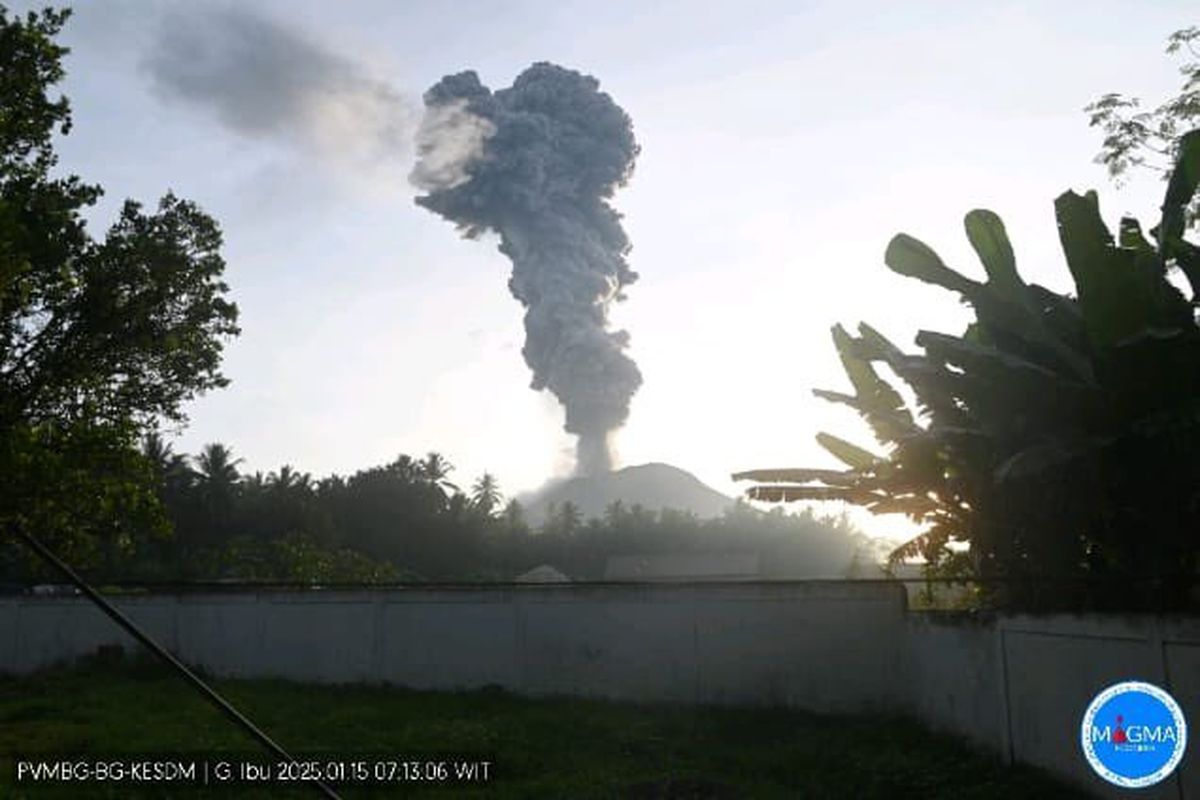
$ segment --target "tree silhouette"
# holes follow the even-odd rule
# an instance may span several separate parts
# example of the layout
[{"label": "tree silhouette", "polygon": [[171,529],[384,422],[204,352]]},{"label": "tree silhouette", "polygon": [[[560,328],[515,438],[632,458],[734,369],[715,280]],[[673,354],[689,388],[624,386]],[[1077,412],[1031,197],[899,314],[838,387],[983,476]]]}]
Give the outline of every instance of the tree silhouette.
[{"label": "tree silhouette", "polygon": [[810,515],[764,514],[748,507],[718,519],[701,520],[690,514],[667,509],[655,514],[640,506],[613,505],[603,517],[583,520],[578,508],[569,502],[555,505],[539,536],[532,534],[519,501],[509,500],[498,514],[482,514],[477,501],[457,491],[447,499],[418,471],[405,466],[420,463],[405,457],[346,476],[331,475],[315,481],[287,465],[268,474],[238,475],[238,461],[227,445],[206,446],[194,460],[199,469],[170,490],[163,470],[150,465],[187,463],[188,457],[174,454],[161,440],[150,439],[143,447],[154,458],[138,456],[152,473],[177,535],[169,541],[114,539],[98,555],[108,575],[130,580],[172,578],[323,581],[342,580],[509,580],[535,566],[548,562],[581,579],[602,577],[608,556],[710,549],[719,551],[757,549],[770,553],[785,545],[800,549],[803,562],[823,576],[844,574],[861,540],[841,523],[815,519]]},{"label": "tree silhouette", "polygon": [[405,454],[400,455],[387,468],[402,481],[408,483],[415,483],[423,478],[423,466],[421,462]]},{"label": "tree silhouette", "polygon": [[[1106,134],[1096,161],[1107,167],[1111,177],[1119,181],[1132,169],[1146,169],[1161,174],[1164,179],[1169,178],[1181,152],[1182,134],[1200,125],[1200,27],[1193,26],[1173,32],[1168,38],[1166,50],[1168,54],[1188,53],[1194,60],[1186,61],[1178,68],[1184,79],[1180,93],[1151,110],[1141,110],[1141,100],[1116,93],[1106,94],[1086,107],[1091,127],[1098,127]],[[1200,225],[1200,197],[1195,197],[1186,205],[1185,218],[1189,225]]]},{"label": "tree silhouette", "polygon": [[560,535],[569,536],[577,532],[582,524],[582,514],[577,505],[568,499],[560,504],[551,522],[552,530]]},{"label": "tree silhouette", "polygon": [[605,508],[604,519],[610,527],[622,527],[627,513],[624,503],[619,499],[613,501]]},{"label": "tree silhouette", "polygon": [[194,477],[186,456],[174,453],[172,446],[166,443],[158,432],[150,432],[143,438],[142,455],[147,458],[167,489],[176,491],[190,484]]},{"label": "tree silhouette", "polygon": [[241,480],[243,489],[249,492],[256,493],[260,493],[265,491],[270,486],[271,476],[265,476],[260,469],[251,475],[241,477]]},{"label": "tree silhouette", "polygon": [[495,477],[491,473],[485,472],[472,486],[471,502],[486,516],[491,516],[504,498]]},{"label": "tree silhouette", "polygon": [[240,477],[237,467],[242,459],[234,459],[231,450],[221,443],[212,443],[205,445],[196,459],[196,472],[203,529],[197,532],[203,542],[223,542],[233,535],[234,505]]},{"label": "tree silhouette", "polygon": [[83,212],[101,196],[101,189],[58,170],[54,139],[71,131],[68,100],[52,96],[53,86],[62,79],[65,49],[55,41],[70,12],[47,10],[14,17],[0,7],[0,385],[0,535],[18,527],[39,533],[80,565],[99,550],[94,539],[119,537],[124,542],[165,525],[154,487],[154,470],[138,452],[138,442],[162,420],[183,421],[182,404],[199,394],[227,383],[219,369],[224,339],[238,334],[236,307],[225,299],[221,234],[216,223],[193,204],[167,193],[151,212],[128,200],[102,239],[89,234]]},{"label": "tree silhouette", "polygon": [[452,490],[458,488],[448,481],[449,474],[454,470],[454,466],[438,452],[431,450],[419,464],[419,472],[424,479]]},{"label": "tree silhouette", "polygon": [[[1200,460],[1200,324],[1194,311],[1200,299],[1200,247],[1184,239],[1186,210],[1200,186],[1199,130],[1183,135],[1152,246],[1135,219],[1123,218],[1115,240],[1101,217],[1097,195],[1062,194],[1055,203],[1059,234],[1077,294],[1063,296],[1022,280],[1001,219],[986,210],[971,211],[964,220],[967,234],[987,273],[987,282],[974,281],[948,267],[930,247],[902,233],[892,239],[884,261],[894,271],[955,292],[973,309],[976,318],[961,337],[923,330],[916,338],[921,354],[906,354],[865,323],[856,337],[837,325],[833,338],[854,393],[816,391],[817,396],[852,407],[867,421],[886,452],[876,453],[824,433],[817,440],[847,469],[813,469],[755,470],[734,477],[761,482],[748,495],[764,501],[843,500],[879,513],[904,513],[926,529],[894,554],[896,559],[921,557],[935,574],[1005,579],[989,586],[996,604],[1037,607],[1182,608],[1195,601],[1191,593],[1200,565]],[[876,362],[887,366],[916,394],[916,410],[875,369]],[[1190,299],[1168,278],[1172,268],[1181,269],[1193,286]]]},{"label": "tree silhouette", "polygon": [[237,467],[243,459],[234,459],[232,452],[228,447],[220,443],[206,444],[196,459],[198,476],[201,484],[207,487],[210,493],[230,494],[240,478]]},{"label": "tree silhouette", "polygon": [[277,473],[271,473],[267,479],[267,485],[277,491],[286,493],[295,490],[304,493],[311,489],[312,478],[310,474],[297,472],[292,466],[284,464]]},{"label": "tree silhouette", "polygon": [[509,500],[501,513],[501,517],[507,530],[511,532],[527,532],[528,528],[523,507],[519,501],[514,498]]}]

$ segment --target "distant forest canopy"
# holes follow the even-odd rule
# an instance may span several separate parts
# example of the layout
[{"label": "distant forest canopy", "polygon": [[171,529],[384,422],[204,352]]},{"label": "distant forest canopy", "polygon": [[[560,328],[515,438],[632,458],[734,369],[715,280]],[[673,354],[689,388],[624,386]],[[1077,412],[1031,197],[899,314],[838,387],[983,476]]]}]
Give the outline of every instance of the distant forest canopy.
[{"label": "distant forest canopy", "polygon": [[[418,459],[403,454],[389,464],[317,480],[286,465],[274,472],[243,475],[231,448],[211,443],[193,458],[175,453],[156,435],[149,435],[140,451],[153,470],[156,492],[170,522],[168,531],[129,530],[110,538],[80,568],[95,581],[215,580],[325,582],[508,581],[539,565],[548,564],[576,580],[602,579],[609,556],[697,552],[758,554],[763,561],[785,559],[784,577],[842,577],[879,560],[879,548],[840,517],[818,517],[808,510],[797,514],[763,513],[741,502],[716,519],[701,519],[684,511],[649,511],[637,504],[611,503],[602,517],[585,519],[571,502],[558,504],[539,527],[528,525],[520,502],[505,499],[495,478],[486,473],[464,488],[452,482],[453,465],[437,452]],[[19,583],[51,579],[38,565],[9,548],[0,567],[0,581]]]}]

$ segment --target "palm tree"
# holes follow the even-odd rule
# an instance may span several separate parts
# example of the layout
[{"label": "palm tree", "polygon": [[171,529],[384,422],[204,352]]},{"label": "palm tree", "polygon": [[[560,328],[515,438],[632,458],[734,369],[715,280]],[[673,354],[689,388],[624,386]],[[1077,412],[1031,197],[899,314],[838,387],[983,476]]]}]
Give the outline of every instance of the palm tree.
[{"label": "palm tree", "polygon": [[450,499],[459,494],[459,487],[448,479],[448,475],[454,468],[452,464],[439,453],[431,450],[423,461],[418,462],[419,476],[436,495],[436,502],[442,510],[446,510]]},{"label": "palm tree", "polygon": [[190,484],[194,474],[189,466],[187,457],[173,452],[171,445],[166,443],[158,432],[151,432],[143,439],[142,454],[152,465],[164,488],[176,490]]},{"label": "palm tree", "polygon": [[399,476],[404,483],[413,483],[422,477],[423,473],[422,464],[406,454],[400,454],[395,461],[388,465],[387,469]]},{"label": "palm tree", "polygon": [[556,531],[565,535],[573,535],[579,528],[582,521],[582,514],[579,508],[572,502],[568,500],[563,502],[559,507],[555,516],[553,526]]},{"label": "palm tree", "polygon": [[452,520],[461,521],[468,510],[470,502],[467,497],[459,493],[457,493],[449,498],[446,509],[446,513]]},{"label": "palm tree", "polygon": [[611,502],[605,509],[604,515],[606,523],[612,528],[620,527],[627,515],[624,503],[619,499]]},{"label": "palm tree", "polygon": [[232,521],[234,501],[240,478],[237,466],[242,460],[233,458],[232,450],[220,443],[211,443],[205,446],[197,458],[197,474],[207,526],[207,537],[224,538],[228,533]]},{"label": "palm tree", "polygon": [[233,459],[231,449],[220,443],[210,443],[204,447],[197,458],[198,474],[202,484],[211,487],[230,488],[237,484],[240,477],[237,467],[243,459]]},{"label": "palm tree", "polygon": [[512,532],[527,528],[527,524],[525,518],[524,509],[520,502],[515,499],[511,499],[505,506],[501,514],[501,516],[504,521],[506,529]]},{"label": "palm tree", "polygon": [[654,512],[647,509],[639,503],[635,503],[630,506],[628,513],[625,518],[631,528],[637,531],[641,531],[653,526],[656,520],[656,516]]},{"label": "palm tree", "polygon": [[435,451],[430,451],[424,460],[419,463],[419,473],[425,480],[441,489],[444,493],[448,490],[452,492],[458,492],[458,487],[447,479],[449,475],[455,468],[444,456]]},{"label": "palm tree", "polygon": [[471,498],[473,504],[487,516],[492,516],[493,512],[502,501],[503,496],[499,489],[498,483],[495,477],[489,472],[484,472],[482,476],[473,484]]},{"label": "palm tree", "polygon": [[160,434],[156,432],[151,432],[144,437],[142,445],[142,455],[154,465],[160,474],[165,473],[169,462],[173,455],[171,446],[165,443]]},{"label": "palm tree", "polygon": [[242,479],[242,486],[253,493],[257,493],[262,491],[268,486],[269,477],[263,475],[262,471],[256,471],[254,474]]},{"label": "palm tree", "polygon": [[281,492],[286,492],[293,490],[307,491],[311,486],[311,473],[300,473],[290,466],[285,464],[280,469],[278,473],[272,473],[268,476],[267,483],[274,489]]}]

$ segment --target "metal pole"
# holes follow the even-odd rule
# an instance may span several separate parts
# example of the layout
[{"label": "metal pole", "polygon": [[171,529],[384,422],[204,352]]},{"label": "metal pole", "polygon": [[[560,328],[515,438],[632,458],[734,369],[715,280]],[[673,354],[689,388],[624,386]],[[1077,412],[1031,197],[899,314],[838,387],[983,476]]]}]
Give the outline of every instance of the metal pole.
[{"label": "metal pole", "polygon": [[[222,713],[274,754],[290,763],[296,761],[285,750],[173,655],[143,631],[130,619],[82,579],[71,567],[56,556],[50,549],[20,526],[16,526],[16,533],[26,544],[64,576],[107,615],[127,632],[182,676],[199,692]],[[331,800],[341,800],[335,791],[322,781],[316,780],[311,782],[323,795]]]}]

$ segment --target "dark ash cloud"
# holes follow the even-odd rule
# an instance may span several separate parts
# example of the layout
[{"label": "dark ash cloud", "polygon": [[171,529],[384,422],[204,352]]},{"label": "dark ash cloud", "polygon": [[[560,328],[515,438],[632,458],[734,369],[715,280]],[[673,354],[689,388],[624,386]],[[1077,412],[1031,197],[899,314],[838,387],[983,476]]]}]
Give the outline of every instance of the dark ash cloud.
[{"label": "dark ash cloud", "polygon": [[143,63],[156,93],[167,101],[188,103],[211,114],[229,130],[248,137],[287,142],[323,155],[365,162],[408,158],[416,115],[413,104],[387,82],[373,76],[365,66],[330,50],[288,26],[236,6],[200,8],[178,8],[165,15]]},{"label": "dark ash cloud", "polygon": [[470,239],[489,229],[500,234],[500,250],[513,262],[509,290],[526,307],[524,358],[533,372],[532,389],[550,389],[566,411],[566,430],[578,436],[577,469],[584,474],[607,471],[613,467],[609,438],[627,420],[631,399],[643,380],[639,370],[627,353],[628,333],[608,330],[609,307],[637,277],[625,260],[631,245],[608,199],[630,178],[638,150],[630,119],[592,77],[542,61],[525,70],[509,88],[492,92],[470,71],[447,76],[425,93],[426,114],[418,139],[418,161],[410,180],[426,193],[415,202],[453,222]]}]

